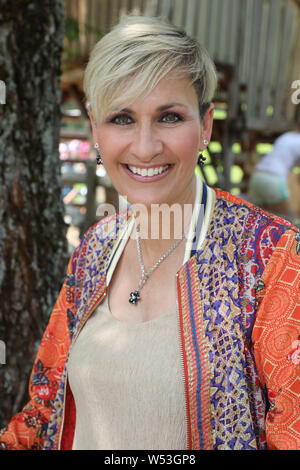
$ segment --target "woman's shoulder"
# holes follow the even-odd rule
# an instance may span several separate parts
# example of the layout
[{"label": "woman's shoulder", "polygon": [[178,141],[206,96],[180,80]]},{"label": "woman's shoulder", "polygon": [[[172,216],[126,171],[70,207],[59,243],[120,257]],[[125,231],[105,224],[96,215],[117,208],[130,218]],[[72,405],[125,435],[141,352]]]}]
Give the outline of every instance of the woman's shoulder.
[{"label": "woman's shoulder", "polygon": [[[300,251],[300,230],[287,220],[272,214],[239,197],[220,190],[216,190],[216,204],[213,219],[214,225],[218,226],[218,232],[214,235],[226,241],[230,239],[231,246],[235,246],[235,253],[242,259],[244,263],[256,264],[259,272],[263,271],[273,253],[280,248],[290,251],[289,247],[291,243]],[[298,264],[300,260],[297,256]]]},{"label": "woman's shoulder", "polygon": [[85,236],[89,238],[92,237],[100,238],[103,241],[108,240],[112,240],[118,237],[119,234],[126,224],[130,216],[127,210],[124,210],[105,217],[95,223],[86,231]]},{"label": "woman's shoulder", "polygon": [[221,207],[223,211],[225,210],[245,220],[245,227],[249,229],[249,224],[259,225],[260,227],[270,225],[276,226],[284,231],[291,230],[296,233],[300,230],[289,221],[281,217],[271,213],[240,197],[219,189],[215,189],[217,203]]},{"label": "woman's shoulder", "polygon": [[72,270],[74,273],[75,266],[82,265],[93,265],[96,261],[98,264],[101,259],[105,264],[105,260],[108,256],[110,251],[112,251],[118,240],[122,231],[126,225],[129,218],[128,211],[121,211],[121,212],[112,214],[112,215],[105,217],[88,228],[82,237],[79,244],[74,251],[71,258]]}]

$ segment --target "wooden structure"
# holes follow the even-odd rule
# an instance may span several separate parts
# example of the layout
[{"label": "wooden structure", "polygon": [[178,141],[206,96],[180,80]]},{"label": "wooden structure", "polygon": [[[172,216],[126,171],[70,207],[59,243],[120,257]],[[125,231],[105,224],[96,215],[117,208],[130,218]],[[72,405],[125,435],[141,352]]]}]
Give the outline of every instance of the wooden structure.
[{"label": "wooden structure", "polygon": [[[231,173],[232,164],[236,163],[241,166],[244,172],[244,179],[242,185],[246,185],[249,172],[249,162],[258,142],[273,142],[278,135],[292,128],[297,118],[297,106],[292,100],[294,82],[300,78],[300,0],[64,0],[66,18],[75,18],[78,22],[78,33],[76,39],[69,41],[66,37],[66,48],[76,52],[76,57],[70,62],[62,77],[63,96],[65,100],[70,96],[75,96],[84,114],[82,83],[83,70],[91,49],[100,36],[110,30],[112,26],[118,22],[121,15],[127,13],[166,17],[172,22],[183,27],[191,35],[197,38],[207,49],[216,64],[219,77],[219,85],[215,98],[215,107],[224,111],[225,119],[215,120],[212,139],[222,144],[222,151],[211,161],[214,166],[218,161],[224,168],[216,185],[228,191],[232,190]],[[239,143],[241,151],[239,155],[234,154],[232,149],[233,143]]]}]

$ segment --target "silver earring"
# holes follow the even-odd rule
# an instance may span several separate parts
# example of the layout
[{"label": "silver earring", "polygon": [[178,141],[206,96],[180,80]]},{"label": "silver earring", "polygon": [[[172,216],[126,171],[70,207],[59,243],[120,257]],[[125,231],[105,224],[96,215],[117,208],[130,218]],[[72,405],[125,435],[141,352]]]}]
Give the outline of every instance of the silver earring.
[{"label": "silver earring", "polygon": [[[206,159],[206,157],[204,157],[202,151],[199,155],[197,164],[202,168],[204,166]],[[203,142],[206,147],[209,143],[206,139],[205,140],[204,138]]]},{"label": "silver earring", "polygon": [[94,148],[95,148],[97,152],[96,161],[98,165],[104,164],[103,163],[102,158],[100,154],[98,148],[99,150],[99,145],[97,142],[94,146]]}]

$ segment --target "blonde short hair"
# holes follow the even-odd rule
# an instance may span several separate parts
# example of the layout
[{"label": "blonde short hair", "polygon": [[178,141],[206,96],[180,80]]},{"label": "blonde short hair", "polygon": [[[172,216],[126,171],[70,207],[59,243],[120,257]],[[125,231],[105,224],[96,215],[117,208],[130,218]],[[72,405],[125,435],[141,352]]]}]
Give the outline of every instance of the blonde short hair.
[{"label": "blonde short hair", "polygon": [[113,110],[118,110],[133,103],[137,99],[148,94],[165,75],[172,71],[185,76],[189,76],[198,96],[201,118],[205,113],[207,108],[213,97],[217,84],[217,77],[214,64],[205,48],[179,28],[159,18],[126,15],[119,23],[95,45],[91,53],[84,75],[84,90],[88,101],[97,122],[102,122],[107,114]]}]

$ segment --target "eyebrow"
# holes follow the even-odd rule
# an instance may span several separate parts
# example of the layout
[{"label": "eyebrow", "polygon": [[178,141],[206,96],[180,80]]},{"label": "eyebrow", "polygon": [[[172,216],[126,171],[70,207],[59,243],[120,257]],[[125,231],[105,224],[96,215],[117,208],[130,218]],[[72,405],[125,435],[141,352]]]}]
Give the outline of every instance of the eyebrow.
[{"label": "eyebrow", "polygon": [[[182,103],[177,102],[171,103],[160,106],[156,110],[160,112],[177,106],[183,107],[185,107],[187,106]],[[120,112],[134,113],[135,112],[128,108],[123,108],[125,109],[120,110]]]}]

